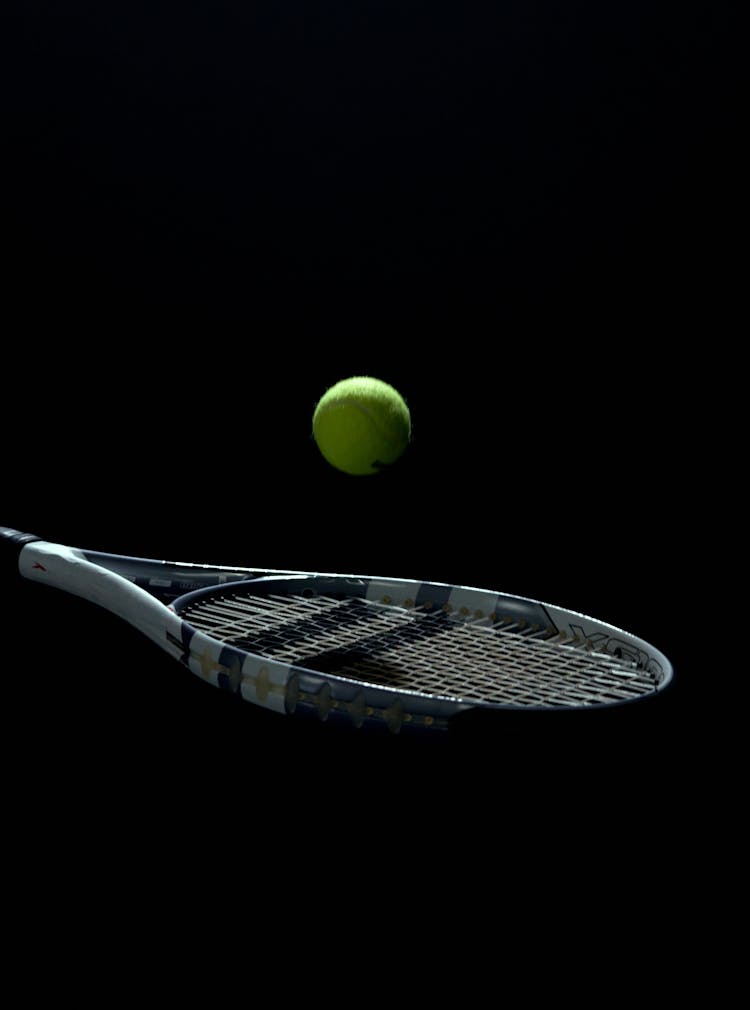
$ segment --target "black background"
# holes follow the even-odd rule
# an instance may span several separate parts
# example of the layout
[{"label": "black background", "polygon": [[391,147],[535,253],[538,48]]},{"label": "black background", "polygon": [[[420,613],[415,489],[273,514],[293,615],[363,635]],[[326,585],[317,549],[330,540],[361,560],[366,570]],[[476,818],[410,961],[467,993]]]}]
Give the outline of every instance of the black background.
[{"label": "black background", "polygon": [[[338,733],[261,713],[205,686],[111,616],[40,587],[7,585],[6,682],[20,693],[4,717],[20,738],[11,767],[60,819],[88,811],[115,834],[125,823],[173,820],[200,834],[209,822],[226,833],[291,817],[281,834],[309,839],[311,825],[366,823],[365,833],[428,824],[439,833],[464,824],[468,810],[496,840],[498,811],[518,824],[519,804],[545,811],[559,832],[586,811],[606,824],[607,844],[647,806],[654,823],[639,830],[640,858],[647,858],[679,795],[701,781],[690,705],[701,673],[680,619],[694,592],[685,556],[684,495],[692,439],[690,334],[716,334],[719,293],[733,278],[723,239],[735,169],[736,64],[725,50],[732,26],[720,6],[698,12],[637,3],[475,3],[243,4],[219,1],[170,9],[155,4],[24,4],[5,16],[4,221],[3,522],[64,543],[125,554],[242,565],[372,573],[482,586],[560,604],[626,628],[659,646],[676,663],[676,685],[659,704],[581,720],[520,718],[438,747]],[[376,478],[349,479],[326,466],[309,437],[314,403],[331,383],[352,374],[377,375],[398,387],[412,410],[414,442],[400,464]],[[90,640],[115,648],[92,655]]]}]

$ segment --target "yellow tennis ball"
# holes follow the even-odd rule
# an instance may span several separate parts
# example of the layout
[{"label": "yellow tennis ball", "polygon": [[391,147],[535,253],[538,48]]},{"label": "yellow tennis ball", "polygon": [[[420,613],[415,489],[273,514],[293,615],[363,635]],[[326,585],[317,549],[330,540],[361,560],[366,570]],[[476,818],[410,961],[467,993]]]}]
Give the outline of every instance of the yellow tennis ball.
[{"label": "yellow tennis ball", "polygon": [[347,474],[360,475],[374,474],[397,461],[408,445],[411,433],[411,422],[409,410],[402,396],[389,384],[376,378],[361,376],[340,381],[327,390],[317,405],[313,417],[313,435],[320,452],[331,465]]}]

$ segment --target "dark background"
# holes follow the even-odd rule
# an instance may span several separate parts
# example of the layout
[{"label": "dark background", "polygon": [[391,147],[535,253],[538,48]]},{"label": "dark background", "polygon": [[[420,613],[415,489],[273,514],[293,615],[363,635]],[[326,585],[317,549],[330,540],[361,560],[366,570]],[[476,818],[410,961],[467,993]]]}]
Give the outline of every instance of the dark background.
[{"label": "dark background", "polygon": [[[739,146],[734,139],[738,67],[729,50],[733,24],[719,5],[699,11],[642,3],[409,3],[214,3],[208,4],[23,4],[5,13],[4,168],[3,523],[72,545],[126,554],[254,566],[374,573],[482,586],[560,604],[625,628],[656,644],[676,663],[676,687],[656,705],[579,720],[516,720],[428,750],[405,741],[338,734],[260,713],[206,687],[110,616],[37,587],[4,584],[6,681],[20,696],[5,711],[8,734],[19,733],[11,767],[61,817],[86,808],[114,830],[126,811],[230,829],[281,802],[289,817],[308,807],[318,828],[342,811],[388,833],[397,822],[461,825],[468,809],[487,820],[524,802],[545,810],[558,830],[588,809],[615,833],[647,803],[664,823],[683,787],[701,783],[690,706],[701,672],[680,618],[694,596],[695,532],[683,526],[694,439],[692,337],[717,349],[725,295],[737,273],[726,251]],[[414,442],[399,465],[377,478],[348,479],[327,467],[310,439],[312,410],[327,386],[351,374],[374,374],[396,385],[412,408]],[[654,826],[640,834],[641,852],[653,852]],[[97,656],[82,647],[91,640],[117,646]]]}]

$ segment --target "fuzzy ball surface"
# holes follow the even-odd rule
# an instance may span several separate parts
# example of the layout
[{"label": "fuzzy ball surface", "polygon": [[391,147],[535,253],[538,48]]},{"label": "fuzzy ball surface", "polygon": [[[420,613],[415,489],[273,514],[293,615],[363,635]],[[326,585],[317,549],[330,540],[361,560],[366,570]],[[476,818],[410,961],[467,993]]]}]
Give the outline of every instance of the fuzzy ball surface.
[{"label": "fuzzy ball surface", "polygon": [[409,409],[400,393],[389,384],[379,379],[367,376],[356,376],[338,382],[326,391],[318,403],[313,416],[313,436],[322,455],[333,467],[350,475],[368,475],[375,474],[396,462],[406,449],[411,436],[411,421]]}]

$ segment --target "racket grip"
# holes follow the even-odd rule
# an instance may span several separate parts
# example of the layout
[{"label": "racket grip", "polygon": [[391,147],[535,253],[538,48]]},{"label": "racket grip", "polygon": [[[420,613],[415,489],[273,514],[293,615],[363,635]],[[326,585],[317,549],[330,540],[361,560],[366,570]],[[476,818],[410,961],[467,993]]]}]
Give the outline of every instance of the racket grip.
[{"label": "racket grip", "polygon": [[28,543],[38,541],[42,539],[32,534],[27,534],[11,528],[0,526],[0,554],[4,555],[9,554],[18,555],[23,547]]}]

